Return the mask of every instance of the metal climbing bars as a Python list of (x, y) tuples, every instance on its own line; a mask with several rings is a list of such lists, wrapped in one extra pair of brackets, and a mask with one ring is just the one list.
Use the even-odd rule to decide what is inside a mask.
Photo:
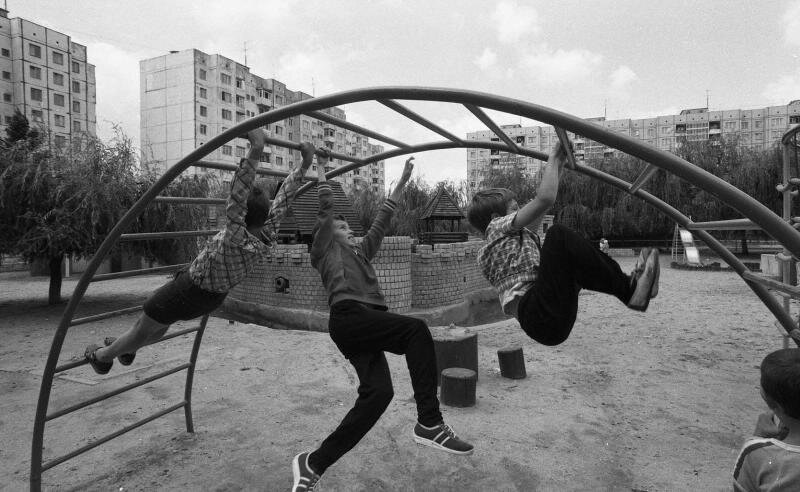
[[(32, 491), (40, 490), (42, 472), (139, 426), (180, 408), (185, 408), (187, 431), (192, 432), (191, 391), (194, 366), (207, 317), (196, 328), (196, 334), (190, 361), (170, 370), (174, 372), (187, 370), (184, 400), (125, 428), (90, 443), (66, 455), (44, 462), (42, 454), (45, 423), (66, 414), (86, 407), (134, 387), (129, 385), (64, 409), (47, 414), (54, 374), (84, 364), (78, 361), (57, 366), (65, 337), (69, 327), (138, 311), (137, 307), (75, 319), (76, 310), (91, 282), (168, 271), (170, 267), (100, 275), (94, 274), (114, 245), (120, 241), (166, 237), (203, 236), (216, 231), (174, 231), (152, 234), (124, 234), (150, 203), (181, 203), (197, 205), (222, 203), (219, 199), (163, 197), (159, 194), (189, 166), (234, 170), (236, 166), (201, 161), (204, 157), (229, 141), (251, 130), (299, 115), (307, 115), (328, 124), (353, 131), (395, 147), (364, 159), (331, 152), (332, 156), (345, 164), (327, 173), (329, 179), (377, 161), (409, 154), (443, 149), (472, 148), (495, 150), (545, 160), (548, 155), (516, 144), (488, 114), (487, 110), (523, 117), (554, 126), (561, 141), (565, 142), (568, 132), (585, 137), (643, 160), (648, 165), (632, 183), (577, 162), (570, 156), (569, 167), (575, 171), (606, 183), (648, 203), (682, 227), (691, 230), (736, 271), (773, 314), (786, 333), (797, 334), (797, 326), (785, 306), (774, 297), (770, 289), (800, 298), (800, 289), (756, 275), (707, 231), (733, 227), (759, 228), (784, 247), (783, 257), (791, 259), (800, 257), (800, 218), (789, 218), (785, 209), (783, 218), (737, 188), (673, 154), (658, 149), (637, 139), (608, 130), (591, 122), (553, 109), (519, 100), (480, 92), (445, 88), (417, 87), (375, 87), (342, 92), (317, 98), (308, 99), (259, 114), (226, 130), (191, 152), (167, 170), (110, 231), (78, 282), (56, 330), (43, 374), (33, 433), (30, 482)], [(743, 218), (734, 222), (695, 223), (678, 210), (643, 189), (658, 170), (664, 170), (709, 193), (741, 213)], [(324, 110), (338, 106), (373, 101), (442, 136), (446, 140), (410, 144), (333, 117)], [(497, 135), (498, 141), (466, 140), (453, 134), (397, 101), (428, 101), (462, 106)], [(793, 144), (796, 152), (799, 126), (784, 134), (784, 169), (788, 166), (789, 146)], [(294, 149), (299, 149), (299, 143), (267, 137), (268, 144)], [(259, 174), (283, 176), (287, 173), (259, 169)], [(800, 179), (786, 180), (785, 189), (800, 185)], [(298, 189), (299, 194), (314, 184), (309, 181)], [(183, 331), (169, 334), (164, 339), (187, 333)]]

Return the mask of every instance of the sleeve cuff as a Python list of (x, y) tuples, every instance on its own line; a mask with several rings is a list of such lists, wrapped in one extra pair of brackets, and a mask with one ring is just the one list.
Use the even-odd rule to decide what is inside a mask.
[(384, 202), (383, 206), (387, 208), (391, 211), (395, 211), (397, 207), (397, 203), (393, 200), (391, 198), (387, 198)]

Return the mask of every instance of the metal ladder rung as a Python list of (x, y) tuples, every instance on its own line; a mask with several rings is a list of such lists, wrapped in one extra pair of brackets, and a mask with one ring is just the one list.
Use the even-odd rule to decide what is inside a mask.
[(744, 279), (758, 283), (770, 289), (784, 293), (789, 295), (789, 297), (800, 298), (800, 287), (788, 285), (780, 281), (758, 275), (750, 271), (744, 271), (741, 275)]
[(98, 446), (108, 441), (139, 427), (171, 412), (187, 406), (188, 402), (184, 400), (182, 402), (155, 413), (148, 417), (111, 434), (109, 434), (78, 449), (72, 452), (55, 459), (42, 463), (41, 471), (45, 471), (55, 466)]
[(220, 230), (195, 230), (193, 231), (179, 231), (169, 232), (147, 233), (139, 233), (121, 234), (119, 240), (122, 241), (149, 240), (160, 239), (170, 239), (186, 237), (207, 236), (217, 234)]
[(44, 421), (49, 421), (68, 414), (122, 393), (178, 372), (191, 366), (190, 362), (181, 365), (154, 375), (136, 382), (97, 396), (88, 400), (73, 405), (47, 415)]
[(72, 327), (75, 326), (92, 322), (110, 318), (127, 314), (134, 313), (141, 310), (143, 306), (136, 306), (134, 307), (126, 308), (81, 318), (76, 318), (72, 320), (68, 326)]
[(189, 263), (182, 264), (172, 265), (151, 268), (104, 274), (96, 275), (91, 279), (91, 282), (97, 282), (121, 278), (125, 278), (156, 273), (169, 273), (173, 271), (178, 270), (189, 265)]

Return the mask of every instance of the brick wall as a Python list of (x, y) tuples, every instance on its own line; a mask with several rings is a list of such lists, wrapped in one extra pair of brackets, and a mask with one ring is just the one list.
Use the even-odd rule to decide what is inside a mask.
[[(467, 293), (489, 287), (477, 267), (475, 260), (478, 249), (483, 245), (483, 241), (470, 241), (465, 243), (437, 244), (433, 250), (430, 245), (418, 245), (413, 253), (410, 237), (400, 236), (384, 238), (381, 248), (372, 262), (378, 276), (388, 307), (395, 312), (404, 312), (414, 308), (425, 308), (448, 305), (462, 301)], [(247, 278), (231, 291), (230, 297), (244, 301), (276, 307), (328, 310), (327, 297), (317, 271), (311, 267), (307, 245), (277, 245), (273, 256), (257, 267)], [(276, 280), (279, 276), (288, 280), (289, 286), (284, 292), (276, 292)]]

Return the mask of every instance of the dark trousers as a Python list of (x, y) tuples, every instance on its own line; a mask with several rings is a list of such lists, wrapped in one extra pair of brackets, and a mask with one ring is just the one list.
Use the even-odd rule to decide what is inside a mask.
[(341, 301), (331, 306), (329, 325), (330, 336), (344, 356), (348, 359), (355, 369), (359, 379), (358, 396), (353, 407), (346, 415), (340, 424), (309, 457), (309, 463), (317, 473), (321, 473), (356, 445), (378, 420), (389, 404), (393, 396), (393, 388), (389, 368), (383, 351), (405, 356), (417, 405), (418, 421), (425, 426), (437, 425), (442, 421), (437, 394), (436, 362), (432, 336), (424, 321), (411, 317), (399, 315), (353, 301)]
[(548, 229), (544, 243), (541, 249), (540, 266), (537, 278), (532, 287), (521, 299), (518, 308), (518, 318), (523, 329), (531, 338), (545, 345), (558, 345), (567, 339), (576, 320), (579, 290), (583, 288), (612, 295), (626, 304), (632, 295), (629, 276), (622, 272), (618, 263), (595, 247), (592, 243), (573, 231), (563, 226), (555, 225)]

